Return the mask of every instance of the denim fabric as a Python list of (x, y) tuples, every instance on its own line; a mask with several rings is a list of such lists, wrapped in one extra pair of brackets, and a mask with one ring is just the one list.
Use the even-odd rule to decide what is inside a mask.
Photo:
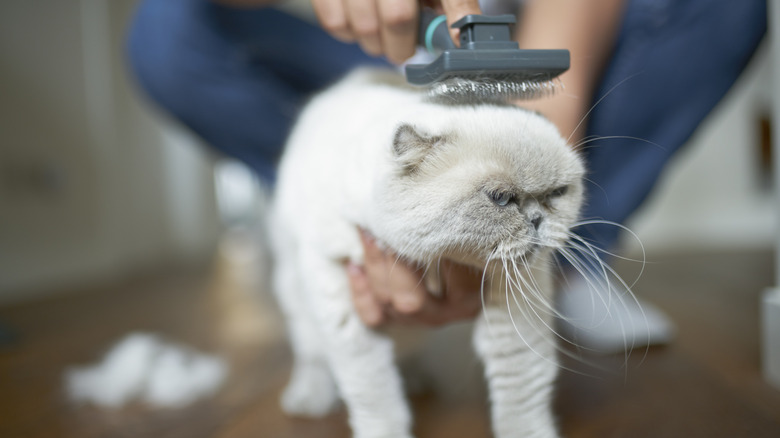
[[(627, 7), (615, 49), (595, 96), (596, 104), (590, 116), (587, 135), (595, 138), (612, 136), (621, 138), (595, 140), (584, 150), (589, 169), (588, 196), (583, 217), (623, 223), (645, 200), (671, 156), (687, 141), (702, 121), (732, 86), (752, 56), (766, 31), (766, 2), (762, 0), (735, 1), (725, 0), (631, 0)], [(619, 229), (613, 226), (590, 226), (577, 231), (606, 249), (616, 240)]]
[(275, 166), (292, 123), (301, 106), (312, 93), (323, 88), (357, 65), (373, 64), (388, 65), (385, 61), (365, 55), (357, 45), (341, 43), (331, 38), (319, 27), (271, 8), (255, 9), (235, 9), (217, 5), (206, 0), (145, 0), (140, 3), (128, 35), (127, 48), (129, 65), (139, 84), (155, 102), (201, 137), (212, 147), (247, 164), (269, 183), (275, 179)]

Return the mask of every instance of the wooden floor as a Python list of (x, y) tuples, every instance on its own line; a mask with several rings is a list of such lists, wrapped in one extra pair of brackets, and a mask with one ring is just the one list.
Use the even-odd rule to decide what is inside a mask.
[[(249, 297), (244, 292), (260, 288), (252, 260), (221, 255), (208, 268), (194, 272), (174, 272), (66, 294), (36, 302), (0, 308), (0, 321), (15, 334), (14, 340), (0, 342), (0, 438), (109, 437), (329, 438), (350, 436), (343, 412), (322, 420), (289, 419), (282, 414), (276, 401), (289, 373), (290, 354), (282, 339), (281, 323), (270, 299), (264, 295)], [(780, 437), (780, 391), (769, 387), (760, 376), (759, 325), (758, 308), (761, 291), (772, 283), (772, 256), (765, 252), (653, 256), (635, 292), (666, 310), (679, 326), (679, 336), (673, 345), (632, 354), (622, 369), (623, 357), (587, 357), (583, 358), (614, 370), (604, 374), (573, 360), (565, 364), (587, 375), (562, 371), (555, 408), (565, 437), (608, 437)], [(97, 361), (106, 349), (128, 332), (140, 330), (159, 333), (175, 341), (226, 357), (232, 370), (224, 388), (215, 397), (179, 410), (156, 410), (137, 404), (118, 410), (105, 410), (69, 403), (63, 392), (62, 377), (67, 368)], [(439, 392), (413, 397), (417, 437), (477, 438), (489, 436), (484, 390), (473, 358), (466, 353), (464, 358), (444, 361), (451, 382), (439, 385)], [(439, 353), (453, 355), (464, 347), (438, 344)], [(635, 271), (636, 265), (619, 264), (621, 272)], [(457, 325), (449, 331), (466, 331)]]

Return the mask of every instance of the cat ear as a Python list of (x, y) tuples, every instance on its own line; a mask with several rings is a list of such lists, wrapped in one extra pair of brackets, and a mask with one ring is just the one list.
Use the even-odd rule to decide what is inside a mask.
[(393, 142), (393, 151), (397, 160), (407, 173), (412, 172), (418, 167), (436, 144), (442, 140), (442, 136), (431, 136), (422, 134), (409, 124), (402, 124), (396, 131)]

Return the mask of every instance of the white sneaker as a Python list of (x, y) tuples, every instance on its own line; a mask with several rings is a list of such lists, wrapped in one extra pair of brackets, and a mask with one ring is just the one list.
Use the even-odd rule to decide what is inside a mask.
[(558, 311), (562, 315), (558, 325), (562, 335), (576, 345), (597, 353), (606, 354), (622, 352), (654, 345), (668, 344), (674, 338), (676, 327), (663, 311), (651, 304), (638, 300), (620, 284), (608, 286), (604, 280), (589, 282), (580, 276), (564, 285), (558, 296)]

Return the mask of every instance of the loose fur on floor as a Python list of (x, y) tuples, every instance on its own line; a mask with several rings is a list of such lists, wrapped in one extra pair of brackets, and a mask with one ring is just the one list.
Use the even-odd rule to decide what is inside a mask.
[(410, 438), (412, 419), (394, 358), (394, 338), (387, 332), (365, 327), (352, 306), (344, 264), (346, 260), (360, 262), (363, 256), (357, 228), (362, 227), (402, 258), (428, 268), (431, 276), (442, 257), (483, 270), (483, 314), (478, 318), (473, 335), (474, 347), (482, 360), (490, 394), (493, 430), (496, 437), (558, 437), (550, 406), (553, 381), (557, 373), (552, 276), (554, 251), (572, 258), (573, 248), (589, 248), (569, 232), (577, 219), (582, 201), (583, 163), (550, 122), (536, 113), (511, 106), (480, 105), (472, 106), (428, 104), (420, 92), (405, 85), (402, 78), (390, 71), (359, 70), (311, 101), (295, 126), (282, 161), (271, 214), (270, 234), (276, 259), (275, 290), (286, 316), (295, 359), (291, 380), (282, 397), (283, 409), (292, 415), (323, 416), (344, 400), (355, 438)]
[(84, 402), (107, 408), (118, 408), (134, 401), (141, 401), (151, 407), (166, 408), (178, 408), (186, 406), (197, 400), (214, 394), (222, 385), (227, 375), (227, 365), (222, 358), (194, 351), (190, 348), (164, 340), (157, 335), (146, 333), (130, 333), (114, 345), (99, 363), (89, 366), (70, 369), (65, 374), (66, 389), (70, 399), (76, 402)]

